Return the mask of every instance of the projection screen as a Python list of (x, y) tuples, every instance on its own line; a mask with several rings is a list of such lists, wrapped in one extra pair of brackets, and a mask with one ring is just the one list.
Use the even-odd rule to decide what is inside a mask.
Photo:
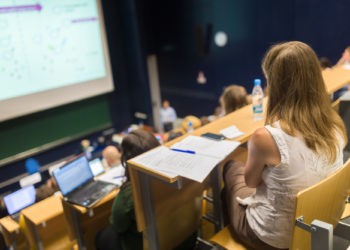
[(0, 122), (10, 119), (94, 96), (113, 91), (113, 81), (111, 72), (102, 11), (100, 0), (47, 0), (43, 1), (0, 1)]

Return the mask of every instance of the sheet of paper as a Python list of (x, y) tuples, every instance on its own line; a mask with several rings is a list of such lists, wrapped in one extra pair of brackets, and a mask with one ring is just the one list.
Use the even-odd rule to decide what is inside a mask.
[[(167, 169), (164, 169), (163, 165), (165, 160), (166, 162), (170, 149), (164, 146), (161, 146), (138, 156), (132, 159), (132, 161), (148, 168), (156, 171), (160, 171), (163, 174), (171, 178), (178, 176), (178, 174)], [(162, 166), (163, 170), (160, 170)]]
[(144, 154), (132, 159), (136, 163), (140, 164), (153, 170), (162, 172), (164, 174), (170, 177), (174, 177), (178, 175), (200, 182), (202, 182), (221, 159), (209, 157), (208, 156), (178, 152), (172, 150), (164, 146), (161, 146), (157, 148)]
[(179, 142), (174, 144), (171, 148), (185, 150), (189, 150), (194, 151), (196, 155), (200, 155), (207, 156), (220, 159), (221, 160), (225, 157), (240, 145), (240, 142), (232, 141), (227, 141), (223, 140), (219, 141), (213, 140), (198, 136), (188, 136)]
[(95, 179), (106, 182), (114, 184), (118, 186), (118, 187), (122, 185), (126, 180), (125, 174), (125, 170), (123, 166), (121, 165), (120, 165), (110, 169), (102, 175), (95, 177)]
[(226, 128), (221, 130), (220, 133), (226, 137), (226, 138), (231, 139), (238, 137), (243, 135), (244, 133), (237, 128), (237, 127), (233, 125), (231, 126), (230, 126)]

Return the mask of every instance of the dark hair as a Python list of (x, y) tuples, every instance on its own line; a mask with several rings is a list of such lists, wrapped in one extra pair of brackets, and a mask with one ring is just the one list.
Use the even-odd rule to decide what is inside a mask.
[(179, 137), (183, 135), (183, 132), (179, 131), (170, 131), (169, 134), (168, 139), (167, 137), (167, 141), (170, 141)]
[(329, 58), (325, 57), (320, 57), (319, 60), (320, 64), (322, 69), (324, 69), (332, 67), (332, 64)]
[[(121, 147), (121, 162), (124, 167), (126, 167), (126, 162), (130, 159), (139, 155), (143, 153), (160, 145), (160, 144), (153, 134), (147, 131), (140, 129), (131, 132), (122, 140)], [(126, 169), (126, 175), (128, 178), (128, 173), (127, 168)]]

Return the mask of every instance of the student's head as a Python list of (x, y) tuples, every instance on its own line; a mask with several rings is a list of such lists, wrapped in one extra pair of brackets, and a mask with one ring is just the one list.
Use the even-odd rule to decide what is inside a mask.
[(224, 113), (227, 114), (232, 112), (248, 104), (247, 99), (247, 94), (245, 88), (241, 86), (237, 85), (231, 85), (227, 87), (226, 87), (223, 92), (220, 98), (220, 103), (223, 109), (224, 109)]
[(325, 57), (320, 57), (319, 60), (322, 70), (323, 69), (331, 68), (332, 66), (332, 64), (329, 58)]
[(115, 166), (119, 164), (120, 163), (121, 155), (119, 151), (116, 146), (110, 145), (109, 145), (102, 151), (102, 155), (105, 160), (107, 163), (109, 167)]
[(174, 131), (170, 131), (168, 136), (167, 141), (170, 141), (175, 139), (183, 135), (184, 133), (180, 130), (176, 131), (172, 130)]
[(288, 134), (295, 135), (297, 131), (303, 136), (308, 147), (319, 152), (323, 152), (329, 157), (330, 161), (335, 159), (337, 142), (336, 133), (336, 129), (345, 136), (344, 126), (340, 118), (332, 108), (321, 72), (321, 68), (317, 57), (313, 49), (306, 44), (297, 41), (278, 44), (273, 46), (267, 51), (262, 63), (262, 68), (266, 78), (269, 95), (266, 118), (266, 124), (272, 124), (279, 119), (282, 127)]
[(167, 100), (163, 100), (162, 104), (163, 108), (167, 108), (170, 107), (170, 102)]
[(156, 138), (153, 134), (147, 131), (140, 129), (138, 129), (131, 132), (122, 140), (121, 147), (121, 154), (122, 152), (121, 158), (122, 166), (126, 166), (127, 159), (128, 160), (141, 154), (160, 145), (159, 141)]
[[(313, 50), (307, 45), (301, 42), (294, 41), (278, 44), (273, 46), (269, 49), (264, 58), (262, 64), (262, 68), (266, 78), (269, 95), (269, 101), (267, 109), (268, 121), (271, 115), (276, 116), (287, 115), (291, 116), (296, 114), (290, 113), (295, 107), (304, 106), (307, 108), (312, 104), (312, 106), (319, 106), (330, 102), (325, 87), (317, 57)], [(279, 119), (283, 117), (275, 117)]]

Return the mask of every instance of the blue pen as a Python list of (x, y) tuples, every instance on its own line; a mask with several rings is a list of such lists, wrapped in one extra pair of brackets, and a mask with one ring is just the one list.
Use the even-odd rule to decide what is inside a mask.
[(117, 176), (113, 177), (113, 179), (117, 179), (125, 177), (126, 176)]
[(189, 150), (185, 150), (173, 148), (170, 149), (174, 151), (181, 152), (191, 154), (195, 154), (195, 151)]

